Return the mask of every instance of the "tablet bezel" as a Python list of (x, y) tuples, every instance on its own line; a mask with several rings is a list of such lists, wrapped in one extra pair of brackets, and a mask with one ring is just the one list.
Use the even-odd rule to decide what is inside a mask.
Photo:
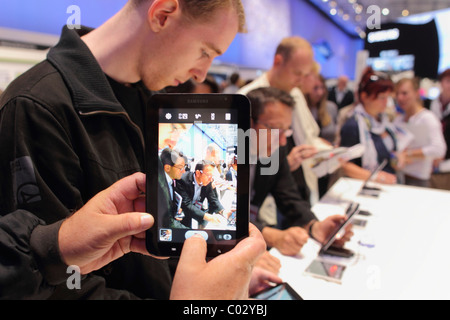
[[(157, 256), (174, 257), (180, 256), (184, 242), (163, 242), (158, 240), (160, 222), (161, 218), (158, 214), (158, 201), (153, 201), (152, 195), (158, 194), (158, 170), (151, 170), (155, 168), (159, 168), (160, 164), (158, 153), (159, 129), (160, 109), (165, 110), (169, 109), (180, 110), (197, 109), (206, 112), (213, 110), (236, 110), (238, 117), (238, 131), (242, 130), (245, 132), (250, 129), (250, 103), (246, 96), (234, 94), (154, 94), (148, 104), (146, 116), (146, 161), (147, 186), (146, 199), (147, 212), (153, 214), (155, 221), (154, 226), (146, 232), (147, 251)], [(236, 236), (234, 240), (218, 240), (213, 237), (209, 237), (207, 243), (207, 257), (214, 257), (231, 250), (243, 239), (249, 236), (249, 158), (250, 142), (246, 141), (244, 148), (238, 148), (239, 152), (245, 152), (245, 155), (239, 155), (246, 159), (245, 163), (238, 162), (237, 191), (237, 203)], [(192, 229), (186, 231), (198, 231)]]
[(359, 211), (360, 204), (353, 202), (349, 207), (346, 216), (346, 220), (338, 227), (336, 229), (328, 238), (324, 243), (321, 248), (321, 252), (323, 252), (330, 248), (336, 239), (337, 235), (343, 230), (347, 227), (347, 225), (351, 223), (352, 219)]

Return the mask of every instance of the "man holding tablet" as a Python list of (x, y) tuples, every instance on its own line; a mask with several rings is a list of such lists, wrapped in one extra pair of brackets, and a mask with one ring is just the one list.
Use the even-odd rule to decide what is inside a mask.
[[(263, 174), (264, 165), (260, 161), (250, 169), (251, 199), (252, 208), (251, 213), (252, 220), (261, 231), (269, 247), (276, 247), (283, 255), (295, 255), (299, 252), (310, 236), (322, 243), (346, 218), (342, 216), (332, 216), (322, 221), (318, 221), (311, 209), (309, 203), (299, 195), (289, 169), (284, 148), (286, 144), (286, 133), (290, 130), (292, 119), (292, 114), (295, 103), (293, 99), (288, 93), (272, 87), (253, 90), (247, 96), (251, 102), (252, 108), (252, 128), (256, 130), (258, 138), (258, 155), (263, 154), (270, 156), (272, 162), (279, 161), (277, 173), (271, 175)], [(281, 226), (269, 225), (259, 220), (258, 209), (270, 192), (273, 196), (284, 220), (278, 223)], [(341, 242), (348, 241), (353, 234), (349, 227)], [(278, 141), (272, 137), (274, 130), (280, 132)], [(271, 134), (263, 135), (263, 131), (270, 128)], [(269, 266), (274, 264), (268, 262)]]
[[(151, 90), (155, 91), (193, 79), (202, 83), (214, 58), (225, 52), (238, 32), (244, 31), (245, 15), (240, 0), (210, 0), (205, 7), (205, 1), (191, 0), (130, 0), (116, 15), (95, 30), (84, 28), (74, 30), (64, 27), (59, 44), (50, 50), (47, 59), (20, 77), (2, 94), (0, 102), (0, 182), (0, 213), (14, 212), (17, 208), (28, 210), (48, 224), (64, 219), (88, 202), (93, 196), (125, 176), (145, 170), (144, 155), (145, 110)], [(113, 299), (128, 291), (130, 298), (169, 299), (172, 279), (166, 262), (131, 253), (82, 280), (81, 290), (71, 291), (64, 285), (58, 286), (51, 299)], [(231, 270), (231, 263), (220, 264), (233, 257), (237, 264), (242, 263), (242, 270), (250, 270), (254, 260), (262, 252), (260, 238), (251, 229), (250, 236), (244, 241), (254, 249), (248, 252), (243, 245), (231, 255), (214, 263), (214, 279), (218, 279), (219, 270)], [(244, 293), (249, 274), (245, 272), (236, 277), (236, 286), (244, 284), (239, 292)], [(202, 271), (208, 271), (204, 251), (194, 250), (196, 262), (203, 260)], [(194, 282), (189, 295), (176, 294), (178, 298), (196, 298), (193, 294)], [(202, 246), (201, 239), (194, 239), (197, 248)]]

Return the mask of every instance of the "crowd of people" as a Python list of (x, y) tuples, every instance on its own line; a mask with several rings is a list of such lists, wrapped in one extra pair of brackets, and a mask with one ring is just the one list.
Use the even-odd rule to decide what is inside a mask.
[[(237, 33), (245, 31), (245, 15), (241, 0), (210, 0), (207, 5), (198, 0), (130, 0), (121, 11), (96, 30), (64, 28), (59, 43), (50, 51), (47, 59), (14, 81), (0, 97), (0, 214), (0, 299), (244, 299), (272, 283), (279, 283), (280, 261), (269, 253), (268, 248), (276, 248), (284, 255), (297, 255), (310, 237), (321, 243), (346, 217), (332, 216), (323, 220), (317, 219), (311, 208), (328, 189), (328, 177), (318, 178), (311, 169), (311, 162), (316, 152), (362, 143), (366, 149), (363, 157), (342, 164), (342, 171), (349, 177), (365, 179), (375, 165), (388, 158), (389, 164), (375, 179), (382, 183), (397, 183), (400, 172), (404, 173), (404, 182), (428, 187), (432, 170), (448, 155), (450, 106), (449, 73), (445, 71), (440, 79), (444, 91), (430, 112), (421, 106), (417, 85), (412, 79), (395, 84), (384, 75), (367, 69), (351, 103), (342, 78), (332, 94), (328, 94), (311, 46), (305, 39), (294, 37), (283, 39), (277, 49), (272, 67), (259, 78), (242, 87), (235, 75), (226, 91), (247, 95), (252, 105), (251, 126), (257, 131), (258, 154), (277, 155), (280, 169), (273, 175), (262, 174), (266, 164), (260, 159), (250, 168), (251, 204), (249, 235), (231, 251), (207, 262), (205, 239), (194, 236), (186, 241), (173, 276), (167, 259), (149, 256), (145, 249), (145, 232), (155, 221), (144, 209), (145, 180), (144, 134), (146, 127), (144, 114), (149, 96), (155, 91), (181, 89), (180, 83), (191, 87), (184, 92), (216, 92), (224, 89), (205, 81), (213, 59), (226, 51)], [(395, 128), (404, 124), (410, 131), (418, 130), (427, 134), (400, 147)], [(80, 289), (72, 290), (66, 285), (68, 265), (78, 265), (83, 276)], [(185, 159), (164, 163), (168, 185), (185, 167)], [(337, 244), (342, 245), (352, 237), (350, 225)], [(390, 99), (399, 105), (391, 115), (385, 112)], [(263, 129), (278, 129), (277, 137), (258, 134)], [(205, 163), (190, 174), (194, 175), (211, 164)], [(171, 222), (184, 225), (181, 217)], [(208, 219), (202, 212), (200, 220)]]
[[(315, 197), (311, 198), (311, 190), (318, 191), (319, 199), (330, 188), (329, 177), (318, 178), (318, 188), (314, 183), (317, 179), (314, 177), (305, 184), (306, 172), (296, 173), (300, 163), (307, 164), (303, 169), (310, 167), (306, 160), (320, 150), (335, 147), (351, 147), (357, 144), (364, 144), (365, 150), (363, 157), (342, 164), (343, 173), (349, 177), (365, 180), (384, 159), (388, 160), (388, 165), (374, 178), (377, 182), (390, 184), (399, 183), (409, 185), (450, 189), (449, 182), (442, 184), (433, 183), (433, 176), (448, 173), (446, 169), (440, 169), (440, 164), (450, 158), (449, 150), (450, 138), (449, 130), (450, 102), (450, 69), (443, 71), (438, 78), (441, 85), (441, 93), (436, 99), (429, 101), (421, 95), (420, 78), (403, 78), (394, 83), (388, 74), (375, 71), (369, 66), (365, 69), (355, 91), (349, 88), (347, 76), (340, 76), (336, 86), (327, 88), (325, 79), (313, 62), (309, 73), (304, 74), (302, 79), (298, 79), (297, 85), (281, 87), (280, 82), (269, 77), (273, 74), (273, 69), (248, 85), (243, 85), (239, 92), (245, 94), (257, 87), (277, 87), (291, 94), (297, 102), (296, 108), (299, 115), (307, 124), (298, 125), (304, 131), (294, 129), (292, 135), (287, 137), (288, 153), (287, 157), (302, 196), (313, 204)], [(306, 41), (297, 37), (284, 39), (280, 46), (289, 41)], [(305, 66), (309, 63), (298, 60), (295, 65)], [(304, 50), (298, 42), (296, 50), (300, 51)], [(296, 113), (292, 119), (294, 125)], [(294, 68), (288, 67), (294, 73)]]

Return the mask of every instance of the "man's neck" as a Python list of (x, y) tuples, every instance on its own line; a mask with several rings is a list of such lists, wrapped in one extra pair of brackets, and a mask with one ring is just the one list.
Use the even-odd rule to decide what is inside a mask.
[(145, 17), (136, 10), (129, 9), (126, 5), (122, 10), (98, 28), (84, 36), (82, 38), (93, 54), (101, 67), (103, 72), (118, 82), (124, 84), (135, 83), (141, 80), (138, 67), (139, 55), (140, 50), (139, 45), (139, 38), (143, 33), (141, 29), (144, 25)]
[(201, 183), (197, 182), (197, 180), (195, 174), (193, 176), (195, 184), (200, 187), (201, 187), (204, 185), (200, 182)]
[(290, 92), (292, 91), (292, 88), (290, 88), (283, 86), (282, 82), (279, 81), (279, 77), (276, 70), (273, 68), (267, 72), (267, 77), (271, 87), (278, 88), (276, 89), (282, 90), (289, 93)]

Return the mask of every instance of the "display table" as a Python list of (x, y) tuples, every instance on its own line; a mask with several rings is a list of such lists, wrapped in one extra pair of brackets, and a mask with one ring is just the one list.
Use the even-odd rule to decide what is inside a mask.
[(328, 261), (347, 265), (340, 285), (304, 274), (305, 270), (317, 256), (320, 245), (312, 239), (303, 247), (300, 254), (294, 257), (283, 256), (274, 248), (270, 252), (281, 260), (282, 267), (280, 273), (283, 280), (291, 285), (305, 300), (314, 299), (350, 299), (354, 300), (371, 299), (450, 299), (450, 192), (433, 189), (428, 189), (397, 185), (391, 186), (377, 185), (383, 189), (378, 198), (358, 195), (363, 182), (358, 180), (343, 178), (337, 182), (313, 209), (319, 219), (336, 214), (343, 214), (351, 201), (358, 202), (361, 209), (369, 211), (372, 215), (365, 217), (358, 215), (356, 219), (368, 221), (365, 227), (354, 226), (353, 230), (355, 234), (345, 247), (355, 252), (354, 257), (348, 259), (327, 257)]

